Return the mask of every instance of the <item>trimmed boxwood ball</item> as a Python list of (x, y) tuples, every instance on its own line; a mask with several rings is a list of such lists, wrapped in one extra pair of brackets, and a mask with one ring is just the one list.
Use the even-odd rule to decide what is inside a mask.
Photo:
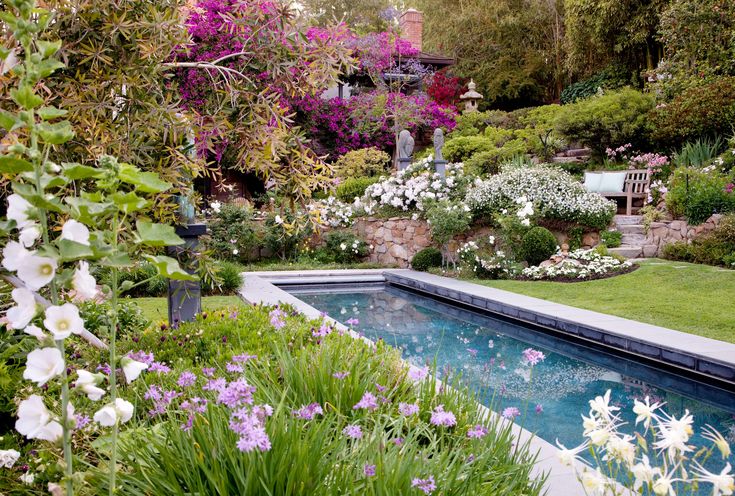
[(411, 266), (414, 270), (421, 271), (426, 271), (431, 268), (436, 267), (441, 267), (442, 263), (442, 254), (438, 249), (431, 247), (420, 250), (420, 251), (415, 254), (411, 261)]
[(543, 227), (537, 226), (532, 228), (523, 236), (519, 252), (520, 258), (526, 261), (531, 265), (537, 265), (546, 260), (556, 253), (557, 249), (557, 241), (552, 232)]

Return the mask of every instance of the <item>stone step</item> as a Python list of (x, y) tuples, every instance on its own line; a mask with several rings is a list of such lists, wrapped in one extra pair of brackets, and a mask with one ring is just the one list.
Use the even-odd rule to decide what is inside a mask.
[(583, 160), (577, 157), (557, 156), (555, 156), (551, 158), (552, 163), (579, 163), (583, 162)]
[(643, 216), (639, 215), (615, 215), (613, 221), (617, 226), (628, 225), (641, 225), (643, 221)]
[(645, 234), (645, 228), (643, 225), (631, 224), (616, 225), (616, 229), (623, 234)]
[(578, 149), (572, 149), (566, 150), (565, 155), (568, 157), (577, 157), (586, 158), (591, 156), (591, 150), (587, 148), (582, 148)]
[(640, 246), (619, 246), (621, 247), (608, 249), (609, 254), (616, 254), (629, 259), (634, 258), (640, 258), (643, 254), (643, 248)]
[(622, 239), (622, 245), (637, 246), (641, 246), (645, 244), (646, 240), (646, 236), (643, 234), (623, 234)]

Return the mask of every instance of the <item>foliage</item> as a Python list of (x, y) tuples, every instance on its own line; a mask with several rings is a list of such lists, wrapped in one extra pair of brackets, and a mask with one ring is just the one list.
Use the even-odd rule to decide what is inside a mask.
[(385, 173), (390, 165), (391, 157), (386, 153), (373, 147), (356, 150), (352, 150), (341, 156), (334, 164), (335, 170), (338, 176), (345, 179), (356, 178), (360, 178), (366, 176), (379, 176)]
[(262, 237), (264, 246), (282, 260), (291, 259), (297, 255), (300, 246), (309, 236), (313, 227), (310, 225), (296, 227), (302, 214), (287, 207), (280, 209), (280, 213), (270, 213), (266, 218), (263, 225)]
[(460, 269), (462, 273), (474, 278), (485, 279), (499, 279), (508, 278), (516, 275), (520, 270), (518, 265), (510, 258), (509, 258), (504, 250), (498, 249), (495, 237), (491, 235), (487, 238), (483, 238), (469, 241), (463, 245), (458, 250), (458, 254)]
[(652, 129), (652, 139), (662, 146), (676, 147), (686, 142), (691, 142), (704, 138), (712, 139), (727, 135), (733, 131), (733, 122), (735, 122), (735, 77), (718, 77), (707, 83), (690, 88), (686, 90), (669, 102), (658, 106), (650, 112), (649, 117)]
[(630, 77), (626, 70), (619, 67), (609, 67), (601, 71), (586, 79), (576, 82), (565, 87), (561, 94), (560, 99), (562, 104), (574, 103), (578, 100), (588, 98), (596, 95), (601, 90), (615, 90), (623, 87), (630, 83)]
[(513, 169), (504, 169), (498, 174), (476, 184), (467, 194), (467, 202), (476, 217), (490, 218), (505, 209), (513, 209), (518, 199), (524, 197), (535, 205), (541, 218), (566, 221), (593, 228), (601, 229), (607, 227), (616, 211), (615, 204), (594, 193), (588, 193), (580, 183), (576, 181), (567, 173), (555, 167), (540, 166), (535, 168)]
[(469, 112), (460, 114), (457, 118), (456, 126), (450, 135), (450, 138), (462, 136), (472, 136), (482, 134), (487, 126), (506, 127), (509, 120), (509, 113), (499, 110), (489, 110), (481, 112)]
[(532, 266), (537, 265), (548, 259), (557, 252), (558, 243), (555, 236), (546, 228), (540, 226), (536, 226), (527, 231), (523, 237), (518, 251), (519, 259), (527, 262)]
[(411, 260), (411, 268), (418, 271), (427, 271), (432, 268), (441, 267), (443, 263), (443, 256), (441, 251), (433, 247), (427, 247), (417, 252)]
[(675, 170), (670, 182), (669, 190), (666, 196), (666, 204), (669, 211), (675, 216), (685, 216), (691, 224), (699, 224), (705, 221), (714, 213), (723, 213), (735, 211), (735, 194), (727, 189), (728, 185), (732, 183), (733, 179), (723, 174), (716, 172), (706, 172), (695, 169), (681, 167)]
[(301, 8), (299, 13), (305, 21), (324, 27), (332, 25), (336, 20), (340, 20), (359, 33), (366, 32), (381, 31), (385, 29), (395, 16), (389, 0), (370, 0), (362, 2), (354, 2), (347, 0), (304, 0), (300, 2)]
[(253, 220), (253, 212), (251, 208), (230, 203), (219, 206), (207, 223), (208, 231), (207, 236), (202, 237), (202, 241), (217, 259), (241, 262), (247, 262), (251, 257), (251, 253), (259, 244), (258, 230)]
[(563, 259), (560, 263), (544, 267), (534, 266), (524, 269), (522, 273), (526, 278), (537, 280), (543, 279), (562, 280), (577, 280), (592, 279), (624, 271), (632, 266), (632, 261), (622, 261), (617, 258), (600, 254), (597, 250), (577, 250), (570, 252), (567, 258)]
[(368, 255), (369, 251), (367, 244), (353, 233), (348, 231), (331, 231), (325, 235), (325, 242), (324, 251), (330, 261), (344, 264), (357, 262)]
[(215, 265), (215, 273), (217, 280), (209, 285), (203, 285), (202, 290), (207, 294), (213, 294), (217, 293), (232, 294), (238, 291), (242, 286), (243, 281), (242, 268), (239, 264), (226, 261), (218, 261)]
[[(114, 310), (109, 302), (88, 301), (83, 303), (79, 306), (80, 314), (84, 320), (86, 329), (96, 335), (107, 335), (109, 332), (109, 320), (108, 313)], [(119, 301), (118, 306), (120, 337), (131, 336), (137, 335), (146, 329), (150, 323), (144, 316), (139, 306), (136, 305), (134, 301), (126, 298)]]
[(722, 140), (718, 136), (714, 139), (699, 139), (694, 142), (688, 142), (682, 147), (680, 151), (673, 154), (672, 159), (673, 165), (680, 167), (696, 167), (701, 168), (710, 165), (722, 150), (723, 144)]
[(615, 248), (621, 246), (622, 242), (622, 232), (615, 230), (606, 230), (600, 232), (601, 244), (605, 245), (608, 248)]
[(496, 146), (490, 138), (483, 136), (461, 136), (447, 140), (443, 148), (443, 154), (446, 160), (457, 163), (463, 162), (476, 154), (483, 152), (495, 152)]
[(335, 194), (336, 198), (344, 202), (351, 202), (364, 195), (366, 189), (379, 181), (379, 177), (375, 176), (371, 177), (351, 177), (345, 180), (336, 187)]
[(712, 265), (722, 265), (735, 269), (735, 218), (735, 214), (729, 214), (722, 217), (717, 227), (711, 232), (693, 239), (691, 243), (679, 242), (666, 245), (663, 253), (665, 258)]
[(602, 157), (606, 148), (615, 148), (625, 143), (637, 145), (645, 144), (648, 126), (648, 113), (654, 106), (654, 97), (629, 88), (625, 88), (564, 106), (556, 121), (556, 129), (559, 134), (570, 141), (578, 141), (592, 149)]
[(465, 85), (462, 78), (451, 75), (447, 69), (443, 69), (432, 74), (426, 83), (426, 92), (434, 101), (441, 105), (450, 106), (458, 106), (460, 102), (459, 98), (465, 90)]
[[(426, 210), (426, 218), (430, 228), (432, 239), (441, 246), (446, 256), (446, 246), (454, 237), (464, 232), (469, 228), (472, 218), (469, 207), (461, 203), (456, 203), (445, 200), (435, 203), (431, 203)], [(449, 261), (450, 257), (445, 257), (445, 261)]]
[(475, 175), (490, 175), (497, 174), (500, 170), (500, 164), (511, 157), (502, 156), (498, 149), (488, 151), (482, 151), (474, 154), (469, 158), (464, 161), (464, 166), (467, 171)]

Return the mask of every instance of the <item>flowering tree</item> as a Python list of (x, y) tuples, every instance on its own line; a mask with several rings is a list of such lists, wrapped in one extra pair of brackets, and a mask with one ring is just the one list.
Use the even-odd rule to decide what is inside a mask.
[[(14, 14), (5, 13), (2, 20), (12, 33), (21, 60), (12, 70), (17, 83), (9, 92), (14, 111), (0, 110), (0, 124), (7, 134), (4, 139), (7, 146), (0, 158), (0, 172), (9, 179), (13, 193), (8, 197), (7, 218), (0, 222), (0, 234), (7, 239), (2, 250), (3, 277), (14, 286), (12, 297), (14, 304), (7, 312), (8, 327), (34, 337), (39, 346), (28, 354), (23, 377), (42, 388), (19, 403), (16, 429), (27, 438), (62, 443), (67, 496), (73, 493), (72, 434), (83, 413), (76, 411), (71, 400), (64, 342), (74, 335), (93, 346), (109, 349), (109, 401), (94, 413), (94, 420), (104, 427), (111, 427), (110, 494), (115, 492), (116, 446), (118, 426), (133, 417), (133, 404), (117, 397), (116, 374), (118, 363), (128, 383), (136, 378), (146, 366), (129, 358), (118, 359), (115, 343), (118, 326), (117, 297), (130, 286), (118, 283), (119, 269), (133, 265), (133, 253), (144, 257), (156, 267), (161, 275), (175, 279), (192, 279), (175, 260), (164, 256), (143, 255), (148, 249), (184, 243), (169, 226), (151, 222), (140, 213), (150, 207), (152, 198), (172, 187), (152, 172), (146, 172), (108, 156), (99, 157), (96, 166), (76, 163), (57, 164), (50, 158), (55, 149), (73, 139), (75, 134), (64, 110), (46, 103), (37, 88), (43, 88), (45, 78), (64, 65), (54, 57), (61, 47), (61, 41), (38, 39), (53, 20), (49, 12), (35, 7), (31, 0), (18, 0), (12, 4)], [(107, 343), (87, 331), (75, 303), (94, 298), (108, 298), (110, 302)], [(100, 401), (108, 392), (101, 387), (105, 376), (80, 369), (74, 385), (76, 391), (94, 401)], [(111, 272), (111, 284), (99, 290), (90, 269), (90, 263), (107, 267)], [(59, 409), (49, 409), (45, 397), (60, 390)], [(6, 64), (14, 52), (3, 47), (0, 56)]]

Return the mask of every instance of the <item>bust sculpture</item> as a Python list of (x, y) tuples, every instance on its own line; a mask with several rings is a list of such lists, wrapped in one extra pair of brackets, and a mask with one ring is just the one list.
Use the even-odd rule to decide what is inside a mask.
[(398, 156), (399, 160), (409, 160), (411, 159), (414, 147), (414, 140), (409, 131), (404, 129), (399, 133), (398, 144), (397, 142)]
[(436, 128), (433, 134), (434, 156), (434, 161), (443, 161), (442, 150), (444, 143), (444, 136), (443, 132), (441, 128)]

